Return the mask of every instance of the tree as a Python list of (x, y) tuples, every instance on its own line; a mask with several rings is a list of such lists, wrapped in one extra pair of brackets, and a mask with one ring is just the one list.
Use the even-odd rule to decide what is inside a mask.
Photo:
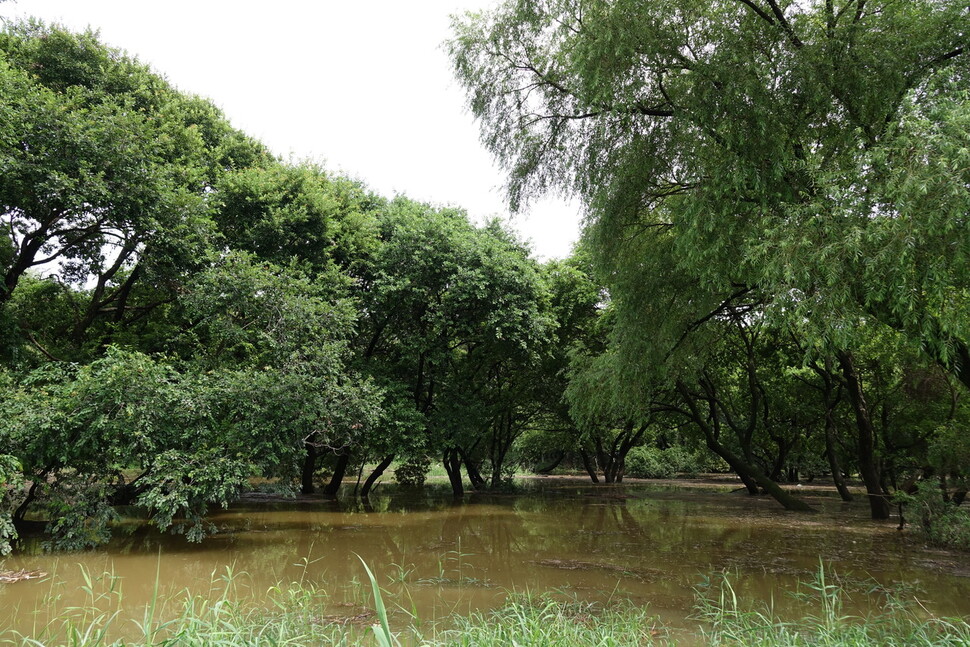
[(156, 288), (179, 278), (204, 255), (214, 233), (209, 195), (216, 178), (228, 169), (268, 157), (262, 147), (230, 128), (220, 112), (206, 101), (179, 93), (145, 66), (101, 44), (93, 33), (75, 34), (29, 21), (6, 26), (0, 34), (0, 147), (4, 167), (0, 182), (0, 211), (4, 232), (0, 248), (0, 309), (10, 301), (28, 270), (41, 268), (70, 290), (90, 285), (67, 333), (76, 346), (82, 343), (87, 332), (98, 319), (122, 325), (128, 315), (143, 317), (145, 312), (172, 299), (171, 289), (154, 302), (139, 302), (131, 296), (141, 282)]
[(54, 546), (78, 548), (106, 541), (113, 505), (137, 505), (147, 510), (160, 529), (173, 528), (198, 541), (212, 529), (204, 518), (211, 505), (228, 505), (248, 483), (251, 476), (278, 478), (284, 487), (297, 480), (307, 448), (337, 448), (360, 443), (380, 420), (382, 393), (371, 381), (346, 368), (356, 312), (347, 300), (333, 299), (331, 281), (313, 282), (296, 270), (257, 261), (246, 253), (226, 253), (185, 286), (180, 305), (192, 324), (172, 346), (182, 355), (155, 357), (110, 346), (102, 357), (83, 365), (52, 361), (26, 374), (0, 373), (6, 396), (0, 404), (0, 443), (18, 463), (29, 486), (5, 492), (5, 511), (17, 525), (24, 525), (28, 512), (46, 521)]
[[(396, 456), (410, 452), (441, 452), (457, 496), (463, 489), (459, 468), (464, 465), (473, 482), (483, 486), (484, 480), (477, 472), (480, 457), (473, 457), (473, 447), (489, 455), (494, 476), (523, 423), (532, 415), (523, 415), (524, 386), (515, 372), (533, 367), (538, 346), (548, 337), (551, 322), (541, 306), (546, 295), (536, 266), (520, 243), (496, 223), (475, 228), (463, 212), (453, 209), (438, 209), (397, 197), (381, 216), (381, 241), (368, 272), (361, 279), (362, 330), (358, 340), (359, 366), (393, 393), (406, 395), (423, 421), (421, 432), (382, 443), (379, 467), (371, 476), (375, 480)], [(369, 478), (365, 490), (375, 481)]]
[[(965, 42), (970, 19), (961, 2), (817, 1), (742, 0), (715, 2), (584, 2), (553, 0), (545, 2), (505, 2), (497, 11), (459, 19), (450, 48), (457, 74), (482, 125), (483, 140), (509, 171), (509, 194), (513, 207), (551, 187), (573, 192), (584, 198), (596, 225), (601, 260), (632, 244), (640, 253), (623, 255), (628, 263), (641, 263), (654, 245), (646, 241), (674, 232), (671, 271), (697, 283), (713, 304), (698, 320), (741, 291), (758, 291), (767, 317), (796, 325), (813, 347), (851, 348), (859, 321), (873, 317), (921, 342), (926, 352), (970, 385), (967, 255), (970, 245), (966, 220), (970, 198), (966, 153), (968, 144)], [(659, 279), (644, 270), (634, 296), (611, 284), (615, 299), (644, 299)], [(660, 331), (659, 346), (673, 346), (682, 331)]]
[(312, 277), (337, 268), (350, 276), (359, 277), (366, 272), (378, 242), (378, 226), (377, 211), (384, 207), (384, 201), (370, 193), (358, 183), (329, 173), (316, 165), (305, 163), (293, 166), (275, 162), (249, 166), (224, 174), (214, 187), (213, 200), (216, 206), (214, 218), (225, 241), (231, 248), (250, 252), (267, 261), (284, 266), (294, 261)]

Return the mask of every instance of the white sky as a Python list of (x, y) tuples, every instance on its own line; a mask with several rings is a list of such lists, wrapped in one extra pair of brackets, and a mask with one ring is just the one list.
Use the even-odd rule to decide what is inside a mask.
[[(278, 154), (322, 162), (327, 168), (355, 177), (385, 196), (401, 193), (422, 201), (464, 207), (477, 222), (494, 215), (509, 218), (501, 193), (503, 176), (479, 142), (477, 126), (465, 107), (463, 93), (454, 79), (441, 43), (450, 36), (449, 15), (488, 6), (491, 0), (282, 0), (257, 2), (222, 0), (147, 2), (143, 0), (12, 0), (0, 4), (0, 17), (33, 16), (77, 30), (100, 29), (104, 43), (124, 49), (150, 65), (180, 89), (208, 97), (226, 113), (234, 126), (264, 142)], [(512, 217), (513, 226), (541, 258), (566, 256), (579, 233), (579, 207), (551, 198), (535, 204), (530, 212)]]

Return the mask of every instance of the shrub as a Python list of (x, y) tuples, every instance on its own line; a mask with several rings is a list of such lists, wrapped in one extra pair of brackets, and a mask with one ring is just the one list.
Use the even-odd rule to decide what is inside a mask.
[(918, 482), (915, 494), (897, 494), (897, 498), (905, 504), (915, 526), (931, 543), (970, 551), (970, 510), (966, 506), (958, 505), (945, 499), (938, 480)]
[(710, 452), (703, 450), (692, 451), (681, 445), (675, 445), (663, 450), (650, 446), (635, 447), (631, 450), (626, 459), (626, 475), (637, 478), (650, 478), (667, 479), (678, 475), (692, 479), (702, 472), (721, 472), (730, 471), (726, 463), (719, 457)]
[(642, 446), (633, 448), (625, 458), (626, 475), (637, 478), (650, 478), (661, 479), (672, 478), (675, 471), (667, 457), (665, 452), (655, 447)]
[(397, 483), (403, 487), (416, 488), (422, 487), (425, 483), (426, 477), (431, 465), (431, 459), (426, 456), (410, 457), (396, 467), (394, 474)]

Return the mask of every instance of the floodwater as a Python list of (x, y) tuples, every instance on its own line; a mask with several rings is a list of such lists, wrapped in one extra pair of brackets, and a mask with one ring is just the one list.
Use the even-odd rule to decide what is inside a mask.
[[(712, 575), (725, 571), (742, 600), (769, 602), (784, 613), (787, 591), (816, 575), (820, 564), (860, 590), (878, 585), (919, 601), (929, 614), (970, 617), (970, 560), (963, 554), (927, 548), (910, 533), (896, 530), (897, 521), (879, 523), (868, 520), (865, 502), (846, 503), (822, 494), (805, 497), (822, 511), (814, 515), (787, 513), (766, 497), (638, 484), (603, 486), (577, 480), (545, 479), (530, 481), (519, 494), (484, 497), (455, 505), (444, 490), (429, 489), (417, 494), (380, 490), (368, 508), (352, 500), (336, 502), (305, 498), (287, 501), (255, 496), (211, 517), (219, 532), (197, 545), (176, 536), (159, 534), (132, 520), (121, 525), (111, 545), (93, 552), (45, 554), (38, 550), (8, 557), (0, 566), (3, 570), (43, 570), (49, 577), (0, 586), (0, 627), (29, 636), (45, 624), (49, 609), (86, 605), (110, 584), (123, 590), (123, 613), (138, 618), (157, 588), (162, 597), (176, 598), (187, 593), (204, 594), (221, 586), (226, 572), (235, 573), (238, 595), (258, 598), (274, 585), (309, 581), (328, 591), (335, 614), (354, 614), (371, 601), (358, 555), (368, 563), (387, 592), (388, 606), (408, 609), (427, 621), (501, 605), (510, 591), (548, 592), (606, 604), (621, 599), (644, 605), (664, 623), (687, 632), (699, 622), (690, 618), (696, 592)], [(847, 611), (865, 613), (866, 595), (852, 600)]]

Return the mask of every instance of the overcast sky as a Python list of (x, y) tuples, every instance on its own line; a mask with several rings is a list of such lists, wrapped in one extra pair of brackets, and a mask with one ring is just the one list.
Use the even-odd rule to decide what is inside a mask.
[[(105, 42), (129, 51), (182, 90), (206, 96), (225, 111), (234, 126), (255, 137), (284, 157), (309, 158), (360, 180), (384, 196), (402, 192), (417, 200), (465, 207), (477, 222), (494, 215), (509, 218), (501, 196), (502, 175), (478, 140), (478, 127), (465, 108), (463, 93), (452, 76), (442, 42), (449, 37), (449, 15), (487, 7), (491, 0), (283, 0), (256, 2), (213, 0), (150, 2), (135, 0), (13, 0), (0, 4), (0, 17), (33, 16), (80, 30), (89, 26), (100, 31)], [(550, 198), (534, 206), (530, 213), (515, 216), (511, 222), (541, 258), (566, 256), (579, 233), (578, 208)]]

